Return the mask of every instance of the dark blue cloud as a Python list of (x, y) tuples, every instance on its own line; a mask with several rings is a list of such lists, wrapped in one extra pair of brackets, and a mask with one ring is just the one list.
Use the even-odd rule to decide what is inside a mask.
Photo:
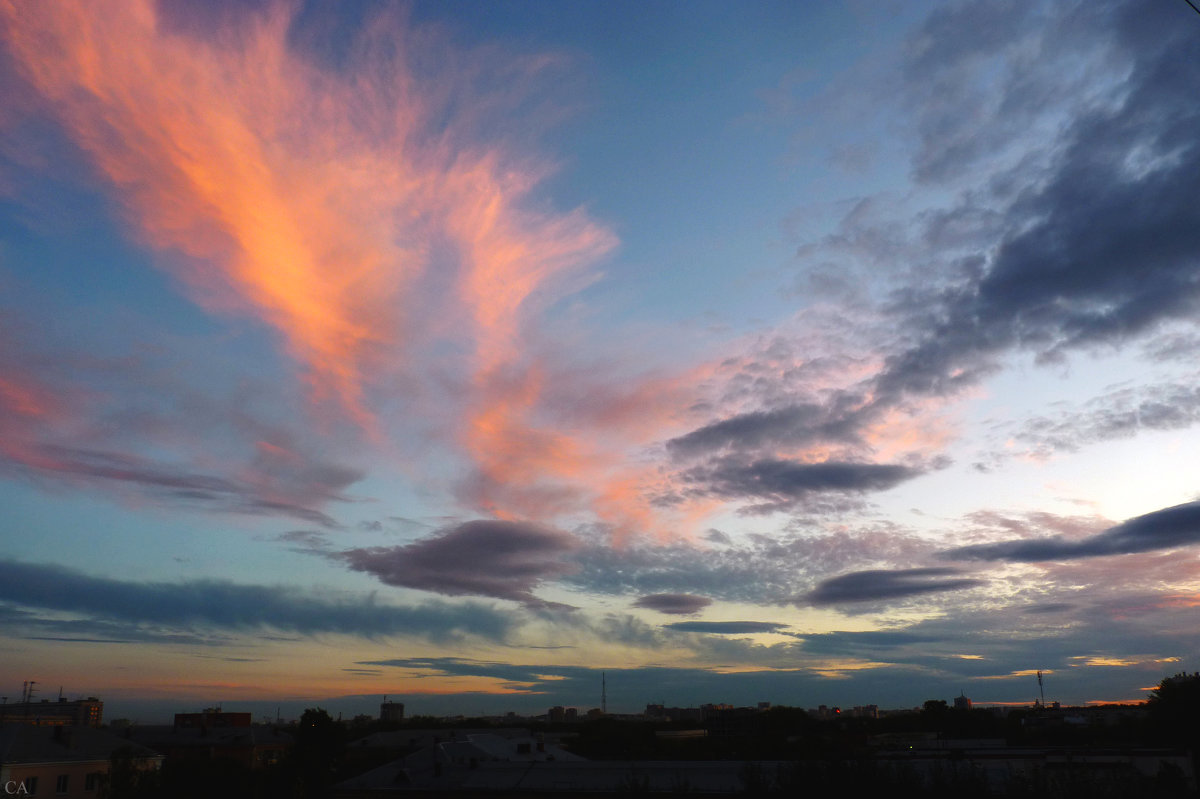
[[(1065, 125), (1045, 164), (1034, 161), (1007, 178), (1026, 187), (1001, 209), (1002, 223), (980, 251), (963, 257), (956, 278), (929, 291), (911, 290), (897, 304), (915, 338), (912, 345), (892, 354), (875, 384), (879, 402), (893, 403), (899, 395), (951, 394), (996, 368), (996, 356), (1011, 349), (1030, 349), (1042, 359), (1056, 359), (1069, 350), (1121, 342), (1156, 330), (1163, 321), (1194, 319), (1200, 306), (1200, 192), (1200, 109), (1193, 99), (1200, 82), (1200, 42), (1182, 7), (1133, 3), (1088, 5), (1085, 13), (1071, 12), (1027, 29), (1031, 38), (1052, 57), (1065, 50), (1102, 53), (1114, 67), (1129, 70), (1107, 102), (1081, 106)], [(961, 36), (980, 38), (983, 27), (941, 26), (945, 13), (935, 14), (920, 39), (934, 55), (913, 64), (913, 84), (949, 87), (963, 68), (951, 55), (961, 49)], [(958, 113), (958, 121), (926, 130), (929, 152), (940, 152), (937, 175), (961, 173), (988, 151), (987, 133), (994, 127)], [(1036, 72), (1036, 60), (1001, 78), (990, 90), (1006, 98), (988, 119), (1003, 124), (1003, 117), (1031, 120), (1051, 108), (1043, 91), (1060, 76)], [(971, 3), (956, 10), (955, 18), (992, 15), (991, 3)], [(948, 145), (955, 141), (983, 147), (957, 151)], [(976, 212), (966, 204), (949, 214)], [(1041, 41), (1042, 32), (1054, 33), (1054, 41)]]
[(982, 580), (960, 576), (961, 572), (955, 569), (934, 567), (896, 570), (867, 570), (843, 575), (825, 580), (803, 598), (804, 602), (814, 605), (832, 605), (850, 603), (875, 602), (907, 598), (919, 595), (971, 588), (983, 584)]
[[(411, 679), (434, 678), (448, 676), (471, 676), (496, 678), (511, 682), (540, 683), (554, 681), (559, 677), (575, 677), (581, 674), (591, 674), (591, 669), (576, 667), (529, 666), (493, 661), (484, 661), (451, 657), (433, 657), (429, 658), (396, 658), (356, 662), (356, 666), (368, 666), (402, 668), (416, 672)], [(546, 680), (546, 675), (551, 675), (551, 680)]]
[(1070, 603), (1060, 602), (1054, 602), (1052, 603), (1044, 603), (1032, 605), (1021, 609), (1021, 613), (1038, 615), (1049, 614), (1057, 614), (1066, 613), (1077, 610), (1078, 606)]
[(878, 630), (874, 631), (839, 631), (827, 633), (803, 635), (802, 651), (807, 654), (879, 657), (894, 657), (896, 650), (903, 648), (931, 644), (939, 644), (946, 643), (941, 637), (935, 634), (901, 630)]
[[(348, 601), (323, 600), (298, 589), (236, 584), (215, 579), (176, 583), (142, 583), (89, 576), (63, 567), (6, 561), (0, 563), (0, 601), (36, 611), (65, 611), (103, 622), (105, 630), (121, 629), (113, 625), (129, 625), (128, 635), (108, 636), (144, 639), (142, 625), (192, 632), (215, 631), (236, 632), (269, 629), (302, 634), (341, 633), (371, 637), (406, 634), (444, 640), (471, 634), (495, 640), (504, 639), (514, 620), (502, 612), (484, 606), (429, 603), (413, 606), (396, 606), (377, 603), (371, 598)], [(90, 621), (76, 623), (76, 629), (86, 630)]]
[(886, 490), (923, 474), (920, 469), (900, 464), (883, 464), (834, 461), (812, 463), (766, 458), (746, 462), (726, 457), (683, 472), (684, 479), (698, 486), (700, 492), (728, 499), (757, 500), (758, 504), (752, 507), (757, 513), (791, 509), (816, 494), (860, 494), (865, 492)]
[(779, 632), (787, 629), (789, 625), (777, 623), (749, 621), (690, 621), (678, 622), (664, 625), (664, 629), (686, 632), (738, 635)]
[(658, 611), (665, 614), (686, 615), (698, 612), (711, 604), (712, 600), (706, 597), (683, 593), (663, 593), (644, 596), (634, 602), (634, 606)]
[(784, 444), (795, 445), (824, 441), (858, 442), (858, 438), (852, 415), (837, 413), (835, 408), (806, 402), (777, 409), (746, 412), (710, 424), (667, 442), (667, 449), (676, 457), (691, 457), (725, 449), (738, 451), (772, 447)]
[(1020, 539), (988, 544), (971, 545), (943, 551), (938, 556), (948, 560), (969, 560), (1031, 562), (1073, 559), (1142, 552), (1190, 546), (1200, 543), (1200, 502), (1192, 502), (1160, 510), (1137, 517), (1095, 535), (1076, 540), (1054, 537), (1035, 539)]
[(404, 546), (354, 549), (332, 555), (356, 570), (371, 574), (386, 584), (424, 590), (449, 595), (477, 595), (516, 601), (531, 607), (554, 606), (534, 596), (533, 589), (543, 581), (571, 573), (575, 568), (568, 559), (580, 543), (569, 534), (536, 524), (494, 520), (476, 520), (441, 530), (429, 537)]
[[(560, 667), (506, 664), (453, 658), (397, 659), (357, 662), (358, 667), (390, 667), (427, 672), (429, 677), (452, 675), (489, 677), (505, 681), (515, 693), (489, 695), (477, 692), (453, 697), (435, 696), (413, 697), (405, 708), (414, 713), (435, 705), (445, 712), (502, 712), (515, 707), (539, 714), (555, 704), (585, 708), (600, 706), (602, 670), (605, 676), (609, 709), (618, 712), (639, 712), (650, 702), (669, 706), (696, 707), (704, 703), (726, 703), (751, 707), (762, 701), (808, 708), (823, 704), (850, 706), (893, 697), (903, 705), (915, 705), (936, 694), (943, 676), (932, 676), (925, 670), (900, 666), (888, 671), (856, 672), (856, 681), (836, 679), (801, 668), (726, 674), (713, 669), (656, 667), (618, 668)], [(897, 673), (904, 675), (901, 690), (897, 690)]]

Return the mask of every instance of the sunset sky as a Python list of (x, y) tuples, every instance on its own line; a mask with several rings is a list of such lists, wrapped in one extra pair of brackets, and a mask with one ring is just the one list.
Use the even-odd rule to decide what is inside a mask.
[(370, 713), (385, 693), (417, 713), (544, 712), (549, 705), (598, 706), (603, 669), (611, 711), (711, 702), (900, 707), (964, 693), (978, 703), (1033, 701), (1042, 669), (1048, 701), (1137, 701), (1165, 675), (1200, 668), (1200, 17), (1183, 0), (929, 3), (535, 2), (444, 3), (0, 2), (0, 692), (16, 702), (23, 679), (37, 679), (40, 697), (100, 695), (110, 716), (150, 720), (216, 703)]

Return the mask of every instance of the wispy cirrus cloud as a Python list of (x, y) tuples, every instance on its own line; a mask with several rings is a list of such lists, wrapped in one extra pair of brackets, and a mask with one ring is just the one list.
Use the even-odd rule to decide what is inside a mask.
[[(156, 496), (172, 504), (239, 514), (284, 516), (330, 528), (339, 526), (337, 521), (316, 507), (337, 495), (293, 499), (249, 482), (215, 475), (198, 474), (169, 464), (156, 463), (140, 457), (121, 453), (78, 449), (48, 445), (24, 450), (20, 465), (35, 473), (83, 483), (113, 483), (131, 487), (145, 495)], [(357, 481), (361, 475), (349, 470), (338, 470), (331, 485), (325, 487), (335, 491)], [(263, 479), (275, 479), (269, 472), (261, 472)], [(310, 488), (315, 488), (314, 481), (306, 480)]]
[(132, 235), (157, 253), (157, 263), (184, 284), (191, 299), (213, 314), (249, 318), (274, 331), (288, 356), (301, 367), (315, 419), (347, 418), (386, 449), (379, 411), (401, 402), (416, 434), (465, 455), (473, 468), (454, 488), (458, 500), (480, 513), (504, 519), (555, 518), (585, 511), (622, 531), (668, 528), (650, 501), (662, 481), (652, 469), (629, 470), (629, 453), (658, 434), (651, 421), (679, 415), (693, 373), (643, 376), (619, 393), (595, 374), (587, 427), (555, 402), (564, 371), (536, 325), (542, 310), (590, 279), (583, 271), (616, 246), (616, 237), (581, 209), (557, 211), (539, 198), (539, 188), (556, 166), (529, 151), (529, 132), (557, 112), (538, 100), (566, 60), (559, 54), (461, 48), (443, 31), (395, 11), (367, 14), (351, 46), (335, 59), (322, 49), (325, 19), (280, 2), (252, 9), (199, 11), (141, 0), (104, 13), (86, 6), (5, 6), (0, 21), (6, 50), (39, 110), (58, 124), (124, 209)]
[[(245, 385), (231, 397), (176, 371), (172, 360), (184, 353), (164, 349), (135, 356), (109, 357), (69, 352), (62, 343), (30, 334), (32, 325), (11, 317), (0, 329), (0, 471), (46, 486), (71, 486), (134, 502), (148, 499), (166, 505), (213, 512), (286, 517), (330, 528), (341, 526), (326, 509), (351, 500), (350, 490), (366, 473), (340, 460), (335, 447), (316, 443), (304, 426), (287, 424), (288, 406), (266, 386)], [(18, 351), (12, 341), (33, 340)]]
[(1046, 458), (1112, 440), (1128, 439), (1148, 431), (1173, 431), (1186, 429), (1200, 423), (1200, 394), (1193, 381), (1165, 381), (1149, 385), (1115, 387), (1077, 406), (1066, 406), (1051, 414), (1035, 416), (1003, 428), (1012, 445), (987, 455), (976, 467), (986, 469), (996, 462), (1018, 454), (1038, 458)]

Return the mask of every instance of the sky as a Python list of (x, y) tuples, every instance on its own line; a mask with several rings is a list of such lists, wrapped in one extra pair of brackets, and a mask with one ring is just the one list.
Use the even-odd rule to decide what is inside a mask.
[(417, 714), (541, 713), (551, 706), (599, 707), (603, 671), (609, 711), (707, 703), (906, 707), (965, 694), (978, 703), (1031, 703), (1041, 669), (1048, 702), (1138, 701), (1165, 676), (1200, 667), (1200, 500), (1195, 453), (1200, 451), (1200, 17), (1184, 2), (745, 3), (638, 1), (560, 3), (0, 2), (0, 584), (0, 689), (16, 702), (22, 681), (37, 680), (38, 697), (99, 695), (112, 716), (154, 722), (206, 706), (372, 712), (385, 694)]

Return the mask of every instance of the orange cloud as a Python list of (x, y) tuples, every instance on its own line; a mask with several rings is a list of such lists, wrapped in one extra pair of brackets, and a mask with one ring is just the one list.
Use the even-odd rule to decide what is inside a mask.
[[(979, 676), (975, 679), (980, 679), (997, 680), (1036, 676), (1039, 673), (1037, 669), (1026, 669), (1022, 670), (1015, 670), (1006, 674)], [(1045, 675), (1049, 675), (1055, 673), (1053, 669), (1044, 669), (1040, 672)]]
[(58, 391), (21, 370), (15, 363), (0, 362), (5, 373), (0, 376), (0, 458), (35, 468), (53, 471), (60, 469), (60, 464), (36, 444), (38, 439), (70, 417), (71, 410)]
[(863, 431), (863, 438), (881, 461), (896, 460), (910, 455), (944, 451), (959, 434), (957, 422), (953, 418), (953, 413), (947, 409), (948, 401), (943, 398), (929, 398), (910, 402), (907, 407), (890, 409)]
[[(626, 407), (648, 393), (639, 386), (601, 399), (578, 420), (545, 420), (544, 401), (546, 382), (553, 379), (539, 363), (506, 373), (493, 373), (483, 384), (462, 433), (462, 442), (479, 472), (463, 493), (464, 501), (501, 519), (569, 519), (584, 511), (610, 526), (619, 540), (636, 531), (666, 539), (685, 532), (693, 523), (716, 507), (713, 502), (699, 501), (669, 512), (654, 507), (651, 500), (669, 488), (654, 466), (637, 462), (634, 450), (655, 432), (659, 435), (681, 424), (676, 402), (647, 401), (640, 416)], [(650, 377), (646, 384), (660, 386), (675, 401), (679, 390), (665, 390), (670, 380)]]
[[(628, 478), (607, 479), (625, 453), (540, 418), (545, 376), (525, 359), (523, 338), (540, 307), (569, 285), (564, 279), (613, 248), (616, 238), (579, 211), (561, 213), (533, 207), (532, 193), (549, 168), (478, 137), (482, 102), (473, 102), (470, 72), (485, 70), (468, 55), (439, 54), (440, 75), (411, 67), (431, 38), (396, 16), (381, 16), (366, 26), (345, 66), (335, 69), (288, 43), (295, 10), (285, 3), (215, 23), (201, 36), (169, 19), (151, 0), (106, 5), (61, 3), (22, 4), (0, 0), (0, 23), (8, 50), (29, 84), (122, 202), (135, 235), (164, 254), (163, 263), (206, 309), (255, 317), (277, 332), (288, 354), (304, 368), (312, 401), (323, 410), (336, 410), (376, 436), (380, 433), (370, 394), (374, 379), (410, 367), (419, 374), (422, 349), (438, 336), (453, 340), (468, 391), (459, 408), (438, 408), (440, 415), (462, 413), (456, 438), (481, 474), (470, 503), (503, 519), (564, 514), (580, 496), (595, 496), (606, 516), (646, 517), (645, 510), (617, 511), (615, 505), (638, 502)], [(613, 408), (635, 439), (644, 438), (649, 420), (668, 412), (660, 401), (658, 412), (642, 416)], [(518, 78), (534, 75), (548, 62), (532, 58), (514, 71)], [(33, 407), (14, 385), (3, 387), (8, 402)], [(286, 454), (260, 448), (260, 455), (282, 464)], [(645, 408), (649, 387), (629, 402)]]
[(464, 253), (467, 264), (460, 287), (462, 301), (472, 311), (477, 331), (478, 374), (485, 379), (500, 367), (512, 364), (520, 355), (516, 340), (523, 307), (537, 290), (555, 277), (601, 255), (616, 243), (611, 233), (590, 223), (580, 211), (564, 216), (541, 215), (520, 209), (515, 203), (531, 189), (532, 176), (505, 172), (492, 156), (485, 156), (447, 185), (453, 201), (448, 217), (449, 228)]
[[(494, 135), (515, 97), (554, 60), (461, 52), (395, 14), (372, 19), (337, 65), (295, 42), (296, 6), (283, 2), (183, 26), (152, 0), (102, 3), (0, 1), (0, 36), (15, 67), (125, 209), (133, 234), (162, 255), (161, 262), (205, 309), (258, 320), (276, 334), (285, 352), (302, 367), (314, 407), (349, 419), (378, 440), (383, 437), (380, 404), (402, 373), (424, 389), (434, 374), (462, 390), (439, 407), (420, 409), (465, 453), (475, 473), (459, 496), (470, 508), (506, 519), (568, 520), (587, 513), (619, 532), (650, 531), (667, 538), (713, 511), (717, 502), (674, 495), (668, 476), (649, 462), (641, 448), (687, 430), (699, 385), (720, 373), (721, 361), (672, 375), (626, 380), (621, 390), (584, 380), (598, 397), (578, 412), (557, 413), (551, 400), (558, 375), (536, 353), (538, 312), (574, 286), (582, 271), (617, 246), (614, 234), (579, 210), (561, 212), (538, 203), (537, 188), (552, 168)], [(876, 367), (867, 357), (826, 370), (764, 344), (770, 357), (759, 365), (784, 388), (825, 380), (855, 381)], [(945, 425), (914, 424), (917, 410), (884, 419), (868, 438), (883, 458), (945, 444)], [(285, 449), (259, 446), (255, 464), (295, 477), (294, 485), (342, 485), (351, 475), (312, 479)], [(295, 501), (293, 489), (250, 470), (244, 476), (270, 501)], [(0, 385), (0, 401), (22, 410), (37, 406), (18, 387)], [(827, 459), (831, 452), (812, 448), (805, 457)], [(653, 500), (671, 496), (671, 510)]]
[(0, 377), (0, 408), (5, 418), (12, 416), (40, 418), (48, 415), (57, 404), (52, 395), (39, 386), (23, 384), (10, 375)]
[[(250, 314), (278, 332), (289, 354), (305, 367), (313, 399), (339, 409), (366, 429), (374, 423), (366, 391), (375, 372), (401, 356), (404, 343), (416, 333), (406, 323), (406, 310), (430, 303), (412, 299), (415, 282), (430, 266), (430, 249), (446, 239), (461, 253), (459, 301), (476, 323), (475, 336), (483, 365), (501, 363), (512, 345), (521, 307), (548, 279), (607, 250), (614, 238), (580, 214), (533, 214), (521, 206), (542, 174), (496, 148), (456, 139), (455, 120), (440, 121), (451, 94), (470, 82), (455, 75), (418, 77), (408, 62), (423, 45), (401, 18), (383, 16), (366, 28), (348, 65), (337, 71), (288, 43), (294, 8), (281, 3), (195, 37), (167, 20), (153, 1), (133, 0), (115, 5), (2, 2), (3, 35), (13, 59), (65, 129), (123, 201), (138, 237), (171, 256), (168, 265), (207, 309)], [(450, 304), (443, 315), (460, 315), (450, 297), (435, 297), (432, 304)]]
[[(316, 394), (330, 394), (359, 422), (368, 418), (362, 397), (362, 373), (369, 345), (381, 337), (376, 324), (401, 277), (416, 267), (410, 253), (393, 243), (386, 217), (363, 203), (342, 204), (356, 190), (383, 189), (396, 170), (374, 173), (384, 154), (359, 138), (346, 139), (347, 124), (333, 124), (347, 112), (348, 86), (299, 59), (284, 45), (289, 18), (281, 8), (250, 21), (250, 28), (236, 35), (225, 33), (205, 42), (166, 30), (153, 3), (133, 2), (100, 6), (68, 3), (3, 4), (8, 49), (71, 136), (125, 201), (138, 234), (153, 246), (184, 255), (172, 267), (209, 308), (249, 310), (280, 331), (291, 354), (308, 367)], [(356, 160), (362, 175), (356, 179), (349, 166)]]
[[(1178, 594), (1165, 597), (1155, 606), (1161, 608), (1191, 608), (1200, 606), (1200, 594)], [(1178, 660), (1178, 658), (1169, 658), (1165, 661), (1171, 661)]]
[[(403, 20), (381, 17), (364, 32), (359, 56), (339, 73), (288, 45), (292, 8), (280, 4), (259, 15), (242, 15), (238, 30), (214, 29), (202, 39), (172, 28), (155, 4), (144, 0), (101, 7), (84, 4), (0, 4), (8, 49), (46, 105), (123, 201), (138, 237), (172, 256), (164, 261), (207, 309), (252, 315), (278, 332), (289, 354), (305, 368), (313, 401), (336, 408), (367, 430), (377, 425), (368, 394), (373, 375), (415, 358), (422, 334), (405, 315), (410, 310), (439, 325), (436, 334), (466, 340), (469, 397), (463, 402), (459, 441), (481, 474), (470, 503), (501, 518), (559, 516), (590, 495), (605, 517), (649, 518), (631, 477), (608, 478), (626, 453), (540, 419), (545, 375), (523, 358), (522, 333), (561, 280), (614, 247), (615, 237), (579, 212), (532, 211), (530, 195), (547, 169), (460, 134), (453, 125), (474, 130), (474, 119), (433, 124), (455, 87), (421, 82), (406, 62), (406, 49), (420, 46)], [(632, 436), (617, 434), (619, 441), (644, 439), (649, 424), (671, 411), (661, 402), (648, 414), (653, 383), (609, 409)], [(33, 402), (8, 385), (5, 395), (23, 407)], [(260, 455), (282, 462), (283, 454), (261, 450)], [(445, 84), (463, 84), (461, 76), (447, 75)], [(429, 293), (431, 281), (451, 290)]]

